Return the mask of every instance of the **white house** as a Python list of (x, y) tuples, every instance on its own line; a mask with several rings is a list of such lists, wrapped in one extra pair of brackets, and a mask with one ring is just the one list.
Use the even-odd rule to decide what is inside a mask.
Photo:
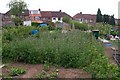
[(64, 18), (60, 17), (59, 18), (57, 17), (52, 17), (52, 22), (56, 23), (57, 22), (63, 23), (61, 22), (63, 22), (62, 19)]

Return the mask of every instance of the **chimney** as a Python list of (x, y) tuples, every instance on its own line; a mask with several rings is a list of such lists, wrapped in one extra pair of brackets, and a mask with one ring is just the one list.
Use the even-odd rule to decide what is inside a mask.
[(79, 13), (82, 14), (82, 12)]
[(41, 11), (40, 7), (38, 10)]
[(62, 12), (62, 10), (59, 10), (59, 12)]

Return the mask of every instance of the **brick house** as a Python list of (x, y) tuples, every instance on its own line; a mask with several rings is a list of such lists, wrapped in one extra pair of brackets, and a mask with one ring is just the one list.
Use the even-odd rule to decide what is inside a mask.
[(96, 15), (88, 14), (82, 14), (82, 12), (78, 13), (77, 14), (73, 16), (73, 19), (82, 23), (88, 23), (90, 25), (96, 25)]
[(64, 22), (62, 21), (63, 17), (67, 16), (72, 19), (72, 17), (66, 13), (61, 11), (61, 10), (57, 11), (41, 11), (41, 14), (43, 22), (50, 22), (50, 21), (54, 23), (58, 22), (60, 23)]
[[(20, 16), (23, 20), (21, 21), (25, 22), (26, 21), (27, 22), (28, 21), (40, 23), (47, 23), (48, 24), (50, 22), (56, 23), (57, 22), (62, 23), (63, 21), (62, 22), (63, 17), (67, 16), (72, 19), (72, 17), (66, 13), (61, 11), (62, 10), (58, 11), (42, 11), (39, 9), (37, 10), (25, 10), (21, 13), (23, 14), (20, 14)], [(5, 13), (3, 19), (4, 25), (14, 25), (13, 20), (12, 22), (12, 18), (14, 18), (13, 14), (12, 16), (10, 11), (9, 9), (9, 11)]]
[(29, 10), (29, 16), (31, 21), (33, 22), (42, 23), (43, 22), (41, 18), (41, 14), (40, 9), (38, 10)]
[[(4, 14), (3, 15), (3, 26), (12, 25), (13, 27), (14, 23), (12, 19), (13, 18), (15, 17), (11, 14), (11, 10), (10, 10)], [(20, 14), (20, 16), (22, 19), (22, 21), (25, 21), (30, 20), (29, 15), (29, 10), (23, 10), (22, 14)]]

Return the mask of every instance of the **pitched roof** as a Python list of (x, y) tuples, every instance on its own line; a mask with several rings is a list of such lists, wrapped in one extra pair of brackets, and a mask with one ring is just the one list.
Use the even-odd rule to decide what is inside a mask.
[(71, 18), (73, 18), (71, 16), (64, 12), (56, 11), (41, 11), (42, 18), (43, 17), (63, 17), (67, 16)]
[(50, 11), (41, 11), (41, 16), (44, 17), (52, 17), (52, 15)]
[(74, 19), (79, 18), (92, 19), (96, 19), (96, 15), (88, 14), (83, 14), (79, 13), (74, 16), (73, 17)]
[[(19, 15), (24, 16), (29, 16), (29, 10), (23, 10), (23, 12)], [(11, 10), (7, 11), (4, 15), (6, 15), (10, 16), (11, 14)]]

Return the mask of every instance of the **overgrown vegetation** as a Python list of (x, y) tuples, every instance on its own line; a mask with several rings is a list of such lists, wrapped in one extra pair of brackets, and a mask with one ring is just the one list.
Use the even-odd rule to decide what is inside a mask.
[[(94, 76), (92, 77), (101, 78), (108, 78), (115, 77), (113, 78), (119, 77), (119, 69), (116, 65), (108, 63), (108, 59), (104, 56), (104, 50), (102, 46), (98, 43), (94, 37), (92, 39), (92, 43), (91, 45), (90, 35), (91, 34), (79, 31), (70, 31), (65, 34), (62, 34), (59, 30), (52, 33), (48, 30), (42, 31), (42, 28), (39, 33), (39, 34), (34, 35), (28, 34), (34, 29), (39, 29), (39, 27), (11, 27), (7, 28), (4, 28), (3, 31), (3, 50), (2, 54), (3, 62), (5, 59), (9, 60), (28, 63), (38, 64), (36, 63), (45, 63), (45, 61), (52, 64), (57, 64), (63, 67), (70, 68), (81, 68), (89, 72)], [(45, 65), (46, 70), (50, 69), (49, 68), (48, 65)]]

